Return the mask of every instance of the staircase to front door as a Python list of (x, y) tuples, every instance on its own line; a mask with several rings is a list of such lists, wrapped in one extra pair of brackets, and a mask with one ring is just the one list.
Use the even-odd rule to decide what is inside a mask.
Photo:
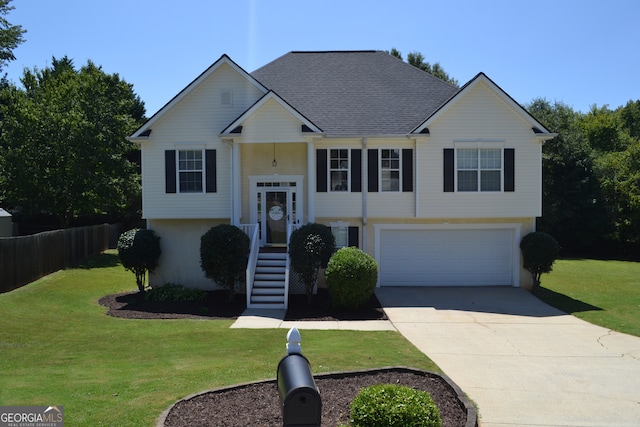
[(262, 248), (258, 255), (251, 297), (251, 307), (258, 308), (284, 309), (287, 295), (285, 290), (286, 262), (287, 253), (286, 248), (278, 249)]

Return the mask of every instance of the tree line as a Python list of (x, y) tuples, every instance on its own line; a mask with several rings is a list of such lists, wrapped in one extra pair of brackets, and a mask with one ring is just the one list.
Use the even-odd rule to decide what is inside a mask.
[(623, 255), (637, 257), (640, 241), (640, 100), (630, 102), (613, 110), (607, 106), (598, 107), (594, 105), (587, 113), (578, 112), (562, 102), (550, 102), (544, 99), (537, 99), (524, 107), (551, 131), (560, 134), (543, 146), (543, 216), (538, 221), (538, 229), (553, 235), (561, 243), (563, 255), (617, 256)]

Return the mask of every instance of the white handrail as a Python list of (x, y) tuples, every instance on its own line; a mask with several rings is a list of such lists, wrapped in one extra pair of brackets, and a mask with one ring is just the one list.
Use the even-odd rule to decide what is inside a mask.
[(286, 240), (287, 244), (286, 253), (285, 276), (284, 302), (284, 306), (285, 312), (288, 308), (289, 283), (290, 273), (290, 264), (289, 249), (290, 237), (293, 230), (293, 223), (289, 222), (287, 225), (287, 238)]
[(259, 229), (258, 224), (241, 224), (239, 227), (250, 237), (251, 241), (250, 252), (246, 270), (246, 289), (247, 307), (250, 307), (251, 301), (251, 297), (255, 273), (256, 269), (259, 250)]

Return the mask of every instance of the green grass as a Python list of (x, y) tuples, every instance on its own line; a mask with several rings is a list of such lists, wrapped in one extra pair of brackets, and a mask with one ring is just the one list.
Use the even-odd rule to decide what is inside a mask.
[[(105, 295), (136, 289), (134, 275), (121, 267), (114, 252), (110, 252), (94, 258), (75, 268), (57, 272), (27, 286), (0, 296), (0, 405), (60, 405), (65, 407), (65, 426), (153, 426), (162, 411), (175, 401), (189, 394), (222, 386), (275, 377), (277, 364), (285, 352), (286, 330), (259, 330), (229, 329), (232, 320), (126, 320), (109, 317), (96, 300)], [(435, 371), (440, 371), (431, 361), (396, 332), (302, 331), (303, 353), (310, 359), (314, 373), (400, 365)]]
[(542, 276), (542, 287), (539, 297), (549, 304), (589, 322), (618, 331), (634, 335), (640, 336), (640, 263), (623, 261), (577, 259), (579, 260), (558, 260), (554, 265), (552, 272)]

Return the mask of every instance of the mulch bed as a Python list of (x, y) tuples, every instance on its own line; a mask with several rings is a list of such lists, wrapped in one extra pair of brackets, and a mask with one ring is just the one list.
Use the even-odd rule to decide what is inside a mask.
[[(443, 427), (463, 427), (476, 425), (475, 410), (465, 398), (458, 399), (459, 390), (455, 389), (441, 377), (427, 372), (403, 368), (384, 368), (379, 370), (315, 375), (315, 381), (320, 393), (322, 405), (322, 426), (335, 427), (348, 424), (350, 403), (362, 387), (380, 384), (401, 384), (429, 392), (439, 409)], [(179, 401), (161, 416), (158, 426), (173, 427), (199, 426), (204, 427), (233, 427), (244, 426), (281, 427), (283, 423), (278, 391), (275, 380), (271, 380), (201, 393)], [(460, 400), (465, 399), (466, 408)], [(467, 417), (467, 410), (471, 416)]]
[[(243, 293), (235, 295), (233, 299), (229, 300), (226, 291), (208, 291), (206, 299), (196, 303), (162, 302), (145, 301), (137, 292), (111, 295), (100, 298), (99, 303), (108, 308), (107, 314), (116, 317), (142, 319), (177, 319), (182, 318), (237, 319), (246, 308), (246, 297)], [(313, 298), (312, 305), (308, 304), (307, 296), (295, 294), (289, 295), (289, 308), (284, 319), (301, 321), (308, 320), (324, 321), (347, 320), (387, 320), (386, 314), (374, 294), (361, 309), (350, 311), (332, 310), (329, 293), (326, 288), (321, 288)]]
[[(347, 424), (349, 417), (349, 405), (361, 387), (378, 384), (402, 384), (429, 392), (439, 408), (444, 426), (475, 426), (475, 409), (463, 398), (459, 400), (458, 392), (440, 376), (419, 371), (390, 369), (314, 376), (322, 398), (322, 426), (333, 427)], [(160, 424), (168, 427), (209, 426), (221, 427), (230, 426), (241, 426), (280, 427), (283, 423), (277, 388), (275, 382), (271, 380), (202, 393), (178, 402), (163, 416)], [(134, 319), (237, 319), (246, 308), (245, 295), (237, 295), (230, 301), (225, 291), (209, 291), (206, 300), (196, 303), (160, 302), (146, 301), (135, 292), (104, 296), (98, 303), (108, 308), (107, 314), (116, 317)], [(317, 321), (354, 320), (387, 320), (386, 316), (376, 297), (372, 296), (366, 305), (359, 310), (346, 312), (332, 310), (327, 289), (319, 289), (313, 300), (313, 305), (308, 305), (306, 295), (290, 295), (289, 306), (285, 319), (298, 321), (313, 320)], [(467, 422), (467, 411), (471, 416)]]

